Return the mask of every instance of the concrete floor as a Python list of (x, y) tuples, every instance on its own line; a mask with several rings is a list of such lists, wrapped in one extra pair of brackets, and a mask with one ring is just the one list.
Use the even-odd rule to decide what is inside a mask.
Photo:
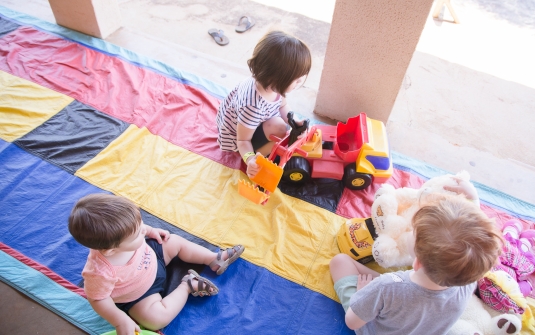
[[(506, 2), (495, 0), (451, 0), (461, 24), (452, 24), (449, 12), (443, 9), (439, 20), (428, 19), (416, 51), (409, 66), (387, 125), (390, 142), (393, 150), (454, 173), (463, 169), (469, 172), (473, 180), (502, 191), (519, 199), (535, 204), (535, 152), (531, 144), (535, 139), (533, 130), (535, 122), (535, 19), (531, 13), (535, 12), (535, 0), (521, 0)], [(119, 0), (124, 26), (105, 40), (204, 78), (230, 89), (250, 74), (246, 62), (259, 38), (269, 30), (278, 29), (291, 33), (305, 41), (312, 50), (313, 67), (305, 86), (289, 95), (289, 102), (295, 111), (326, 122), (334, 122), (313, 114), (335, 0), (224, 0)], [(55, 21), (47, 0), (0, 0), (0, 5), (51, 22)], [(256, 25), (248, 32), (239, 35), (233, 30), (242, 14), (256, 19)], [(223, 29), (231, 42), (226, 47), (218, 46), (206, 32), (211, 28)], [(9, 318), (0, 309), (0, 320), (12, 320), (20, 327), (27, 324), (11, 314)], [(26, 328), (9, 328), (25, 334), (35, 334)], [(61, 334), (78, 334), (74, 328)], [(1, 284), (0, 295), (7, 289)]]

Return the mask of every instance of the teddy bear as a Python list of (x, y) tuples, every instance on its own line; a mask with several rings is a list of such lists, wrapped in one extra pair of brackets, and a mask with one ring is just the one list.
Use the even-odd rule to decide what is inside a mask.
[(383, 184), (380, 189), (376, 192), (374, 201), (371, 208), (371, 215), (377, 236), (372, 246), (372, 254), (377, 263), (384, 268), (410, 266), (414, 259), (414, 238), (411, 220), (417, 210), (427, 202), (432, 200), (433, 195), (444, 193), (453, 194), (457, 193), (445, 190), (444, 186), (456, 187), (459, 181), (469, 181), (470, 177), (467, 171), (462, 171), (454, 175), (449, 174), (431, 178), (418, 189), (404, 187), (396, 189), (391, 184)]
[(472, 294), (464, 311), (460, 318), (449, 331), (446, 335), (515, 335), (520, 333), (522, 323), (519, 314), (506, 314), (496, 311), (488, 306), (474, 294)]
[(535, 330), (533, 327), (533, 317), (527, 301), (522, 294), (520, 287), (513, 277), (510, 276), (506, 271), (493, 269), (484, 275), (478, 282), (478, 291), (480, 299), (474, 294), (470, 297), (465, 310), (459, 319), (449, 331), (447, 335), (473, 335), (477, 334), (482, 335), (516, 335), (524, 328), (527, 330)]

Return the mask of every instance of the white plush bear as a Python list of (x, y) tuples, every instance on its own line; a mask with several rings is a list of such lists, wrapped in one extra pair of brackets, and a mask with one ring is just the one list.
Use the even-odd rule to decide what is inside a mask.
[(453, 192), (444, 190), (444, 185), (457, 186), (457, 181), (452, 177), (468, 181), (470, 177), (466, 171), (462, 171), (455, 175), (446, 175), (433, 178), (424, 183), (420, 189), (404, 188), (396, 189), (391, 185), (384, 183), (375, 195), (375, 199), (370, 210), (372, 210), (371, 217), (373, 221), (377, 236), (378, 236), (373, 245), (372, 254), (377, 263), (384, 268), (407, 266), (411, 266), (414, 259), (414, 238), (412, 226), (412, 218), (418, 209), (427, 202), (431, 200), (434, 194), (444, 193), (457, 194)]
[(473, 293), (470, 299), (465, 310), (459, 319), (450, 330), (447, 335), (516, 335), (520, 333), (522, 325), (520, 316), (516, 314), (503, 314), (493, 309), (486, 304)]

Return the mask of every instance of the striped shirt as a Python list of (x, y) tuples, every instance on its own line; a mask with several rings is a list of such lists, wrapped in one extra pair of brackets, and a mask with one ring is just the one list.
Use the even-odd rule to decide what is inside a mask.
[(268, 102), (260, 95), (256, 89), (254, 78), (249, 78), (242, 82), (233, 90), (230, 93), (224, 101), (220, 104), (216, 120), (218, 128), (218, 140), (221, 150), (228, 151), (238, 151), (237, 142), (237, 126), (238, 122), (247, 128), (251, 129), (255, 129), (267, 120), (280, 115), (279, 109), (282, 101), (281, 96), (274, 102)]

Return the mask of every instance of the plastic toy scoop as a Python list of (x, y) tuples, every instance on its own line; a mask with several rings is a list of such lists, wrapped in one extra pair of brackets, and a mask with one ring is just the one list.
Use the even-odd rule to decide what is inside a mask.
[[(260, 171), (250, 180), (257, 184), (255, 185), (243, 180), (239, 180), (238, 188), (239, 194), (257, 204), (264, 204), (269, 198), (269, 194), (275, 191), (283, 173), (283, 168), (279, 166), (263, 156), (257, 156), (256, 160), (256, 164), (260, 166)], [(258, 187), (259, 186), (265, 190), (263, 193)]]

